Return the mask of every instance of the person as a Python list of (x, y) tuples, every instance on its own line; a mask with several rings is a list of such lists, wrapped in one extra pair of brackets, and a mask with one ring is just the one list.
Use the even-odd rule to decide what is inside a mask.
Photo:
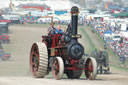
[(57, 33), (55, 32), (56, 30), (54, 27), (54, 23), (52, 22), (51, 21), (50, 26), (48, 29), (48, 35), (53, 35)]
[(72, 33), (72, 29), (71, 24), (69, 24), (67, 29), (66, 32), (67, 34)]
[(63, 30), (62, 30), (60, 25), (58, 25), (58, 28), (56, 30), (56, 34), (63, 34)]
[(105, 42), (104, 47), (104, 49), (107, 49), (107, 44)]

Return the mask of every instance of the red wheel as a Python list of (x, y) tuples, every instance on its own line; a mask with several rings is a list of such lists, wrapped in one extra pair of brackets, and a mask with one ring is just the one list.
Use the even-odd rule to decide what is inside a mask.
[(95, 59), (91, 57), (87, 59), (85, 66), (86, 69), (87, 67), (87, 70), (85, 70), (85, 75), (87, 79), (94, 80), (96, 78), (97, 72), (97, 64)]
[(60, 80), (62, 78), (64, 71), (64, 65), (63, 61), (61, 57), (56, 57), (53, 62), (52, 67), (52, 72), (53, 76), (55, 79)]
[(47, 48), (45, 44), (40, 42), (41, 43), (34, 43), (32, 46), (30, 56), (30, 66), (32, 74), (34, 77), (44, 77), (46, 75), (48, 63), (48, 55)]

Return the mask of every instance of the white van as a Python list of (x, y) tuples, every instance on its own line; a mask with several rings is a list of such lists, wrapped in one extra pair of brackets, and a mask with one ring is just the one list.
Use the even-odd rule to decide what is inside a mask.
[(128, 29), (128, 23), (122, 23), (120, 24), (121, 28), (120, 30), (123, 31), (127, 31)]

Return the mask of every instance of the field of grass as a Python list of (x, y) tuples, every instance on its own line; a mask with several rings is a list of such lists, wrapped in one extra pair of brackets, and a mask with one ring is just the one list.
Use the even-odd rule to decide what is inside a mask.
[[(88, 44), (87, 44), (89, 48), (85, 50), (88, 52), (86, 53), (88, 53), (94, 50), (95, 48), (95, 46), (87, 32), (82, 28), (80, 28), (80, 31), (83, 33), (81, 34), (85, 36), (83, 37), (87, 40)], [(85, 44), (86, 44), (86, 43), (85, 42)]]

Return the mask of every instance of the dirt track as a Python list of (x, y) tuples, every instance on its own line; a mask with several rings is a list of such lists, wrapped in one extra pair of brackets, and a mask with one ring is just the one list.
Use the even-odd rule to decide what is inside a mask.
[[(112, 74), (106, 75), (98, 75), (97, 79), (93, 81), (86, 80), (85, 78), (82, 78), (78, 80), (72, 80), (63, 78), (63, 79), (58, 81), (51, 78), (53, 77), (49, 76), (48, 76), (44, 79), (36, 79), (32, 77), (31, 78), (31, 74), (29, 70), (29, 56), (30, 50), (32, 43), (36, 41), (37, 42), (41, 41), (41, 35), (47, 33), (47, 29), (48, 28), (39, 26), (40, 27), (33, 26), (21, 25), (23, 26), (18, 25), (16, 26), (10, 26), (10, 34), (11, 43), (8, 45), (4, 45), (4, 47), (6, 51), (11, 53), (12, 57), (11, 57), (10, 61), (0, 61), (0, 85), (43, 85), (41, 84), (48, 85), (70, 85), (84, 85), (82, 84), (89, 85), (93, 85), (91, 84), (100, 85), (127, 85), (128, 83), (128, 74), (127, 72), (123, 72), (118, 69), (112, 68), (111, 69)], [(83, 43), (84, 43), (84, 40), (79, 40)]]

